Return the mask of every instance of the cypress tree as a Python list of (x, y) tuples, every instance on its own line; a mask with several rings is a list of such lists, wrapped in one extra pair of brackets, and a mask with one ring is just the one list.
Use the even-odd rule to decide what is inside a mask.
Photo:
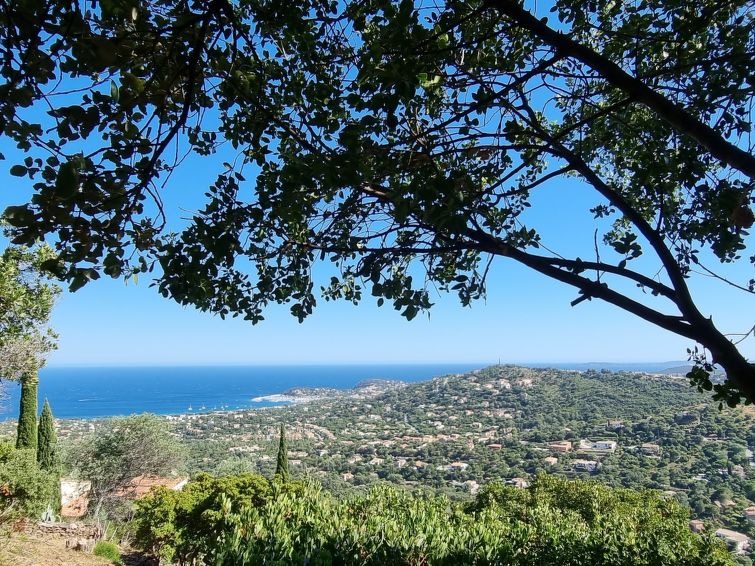
[(53, 416), (48, 400), (45, 399), (43, 409), (39, 423), (38, 430), (37, 459), (37, 463), (41, 469), (51, 471), (55, 469), (56, 465), (56, 437), (54, 429)]
[(289, 480), (289, 469), (287, 443), (285, 435), (285, 429), (283, 424), (280, 425), (280, 436), (275, 475), (285, 482)]
[(37, 429), (37, 419), (38, 403), (37, 399), (38, 379), (37, 374), (27, 374), (21, 378), (21, 394), (17, 432), (17, 440), (16, 447), (20, 449), (36, 449), (38, 432)]

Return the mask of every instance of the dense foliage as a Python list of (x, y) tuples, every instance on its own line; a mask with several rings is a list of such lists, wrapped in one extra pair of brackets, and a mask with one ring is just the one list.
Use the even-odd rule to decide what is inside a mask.
[(104, 558), (115, 564), (123, 564), (118, 546), (114, 543), (108, 541), (100, 540), (95, 545), (92, 551), (92, 555)]
[(35, 376), (39, 369), (43, 366), (46, 353), (55, 348), (55, 335), (48, 326), (49, 321), (54, 303), (60, 291), (59, 288), (47, 281), (43, 275), (42, 265), (53, 258), (53, 251), (45, 245), (32, 248), (13, 246), (6, 247), (0, 255), (0, 344), (0, 379), (22, 380), (27, 375)]
[(11, 443), (0, 442), (0, 524), (7, 520), (19, 517), (31, 517), (38, 518), (48, 507), (53, 502), (58, 491), (58, 476), (39, 468), (36, 461), (36, 452), (31, 449), (15, 449)]
[[(474, 503), (466, 507), (454, 504), (442, 496), (407, 492), (383, 485), (353, 498), (337, 499), (315, 484), (303, 484), (293, 487), (278, 483), (267, 486), (263, 477), (249, 483), (250, 475), (241, 479), (199, 480), (202, 486), (187, 485), (187, 495), (159, 491), (138, 504), (139, 540), (160, 557), (187, 565), (196, 558), (207, 564), (318, 564), (431, 565), (486, 564), (525, 565), (548, 564), (573, 565), (723, 565), (733, 563), (722, 543), (689, 532), (687, 513), (675, 502), (650, 491), (638, 492), (541, 476), (526, 491), (492, 483), (481, 492)], [(209, 496), (196, 498), (198, 493), (219, 494), (208, 507)], [(211, 516), (212, 536), (201, 520)], [(221, 481), (240, 489), (216, 488)]]
[(52, 493), (49, 501), (51, 510), (55, 513), (59, 513), (61, 506), (60, 473), (60, 462), (58, 454), (57, 442), (52, 411), (49, 402), (45, 399), (41, 416), (39, 420), (38, 429), (37, 454), (37, 464), (41, 471), (47, 473), (50, 481), (53, 485)]
[[(746, 238), (753, 223), (752, 103), (755, 80), (755, 23), (752, 0), (555, 1), (547, 6), (524, 6), (517, 0), (463, 1), (383, 0), (328, 2), (320, 0), (106, 1), (47, 0), (11, 3), (0, 15), (0, 131), (22, 150), (9, 172), (33, 181), (34, 198), (5, 211), (19, 244), (54, 234), (60, 257), (46, 266), (78, 288), (104, 273), (115, 278), (158, 268), (159, 291), (182, 303), (259, 322), (268, 303), (284, 302), (300, 320), (314, 309), (318, 296), (360, 301), (367, 292), (411, 318), (432, 305), (434, 287), (457, 293), (464, 305), (484, 295), (489, 259), (506, 258), (574, 288), (576, 304), (596, 297), (703, 346), (691, 356), (700, 365), (690, 378), (722, 401), (755, 400), (755, 369), (697, 302), (687, 279), (700, 271), (752, 294), (755, 280), (729, 281), (716, 272), (715, 263), (754, 263)], [(211, 187), (194, 187), (207, 201), (181, 234), (174, 234), (161, 195), (165, 181), (190, 153), (201, 157), (204, 170), (216, 164), (218, 176)], [(529, 209), (573, 199), (586, 218), (529, 215)], [(571, 250), (558, 237), (574, 225), (588, 226)], [(711, 361), (724, 366), (728, 382), (711, 382)], [(324, 259), (333, 269), (311, 269)]]
[(166, 562), (177, 561), (184, 564), (213, 551), (221, 534), (227, 512), (238, 512), (245, 506), (257, 507), (264, 505), (271, 495), (272, 486), (264, 477), (254, 474), (243, 474), (218, 478), (205, 474), (200, 474), (180, 491), (158, 488), (148, 497), (137, 502), (135, 537), (145, 549)]

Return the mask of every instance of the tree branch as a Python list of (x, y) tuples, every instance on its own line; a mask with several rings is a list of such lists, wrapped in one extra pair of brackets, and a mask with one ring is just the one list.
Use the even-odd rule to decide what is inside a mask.
[(552, 259), (530, 254), (510, 245), (498, 238), (484, 232), (471, 229), (467, 231), (467, 236), (479, 243), (481, 250), (493, 254), (510, 258), (547, 276), (577, 288), (586, 296), (601, 299), (660, 327), (691, 339), (697, 340), (696, 334), (693, 327), (679, 318), (662, 313), (635, 301), (611, 289), (606, 285), (552, 265)]
[(601, 54), (555, 30), (523, 8), (515, 0), (487, 0), (490, 6), (502, 14), (506, 15), (518, 25), (534, 34), (560, 54), (575, 58), (600, 73), (605, 80), (628, 95), (635, 101), (646, 106), (678, 131), (695, 140), (719, 160), (755, 180), (755, 157), (728, 141), (712, 128), (697, 118), (683, 107), (666, 98)]

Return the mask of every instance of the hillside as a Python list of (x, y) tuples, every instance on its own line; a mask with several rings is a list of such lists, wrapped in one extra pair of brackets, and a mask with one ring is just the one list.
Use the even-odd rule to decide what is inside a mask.
[(292, 468), (297, 475), (313, 477), (339, 492), (384, 480), (407, 486), (430, 486), (459, 499), (470, 498), (483, 483), (500, 477), (521, 485), (541, 471), (570, 478), (589, 477), (609, 485), (664, 490), (690, 506), (694, 516), (755, 534), (742, 517), (742, 510), (755, 502), (755, 469), (752, 454), (755, 438), (751, 417), (740, 409), (722, 409), (690, 387), (685, 379), (635, 373), (583, 372), (498, 366), (463, 375), (444, 376), (429, 381), (333, 398), (269, 409), (168, 417), (190, 445), (193, 470), (220, 473), (247, 471), (272, 472), (279, 422), (287, 423)]

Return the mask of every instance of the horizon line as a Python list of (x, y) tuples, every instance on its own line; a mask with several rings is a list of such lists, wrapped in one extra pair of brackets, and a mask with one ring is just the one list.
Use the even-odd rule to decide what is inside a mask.
[(306, 367), (329, 366), (380, 366), (403, 365), (423, 366), (434, 365), (479, 365), (483, 367), (499, 365), (601, 365), (658, 365), (675, 364), (692, 365), (689, 360), (605, 361), (527, 360), (519, 360), (513, 361), (500, 360), (496, 361), (363, 361), (329, 362), (212, 362), (185, 363), (177, 362), (164, 362), (152, 363), (148, 362), (130, 363), (109, 362), (105, 363), (56, 363), (45, 365), (43, 369), (86, 368), (107, 368), (192, 367)]

